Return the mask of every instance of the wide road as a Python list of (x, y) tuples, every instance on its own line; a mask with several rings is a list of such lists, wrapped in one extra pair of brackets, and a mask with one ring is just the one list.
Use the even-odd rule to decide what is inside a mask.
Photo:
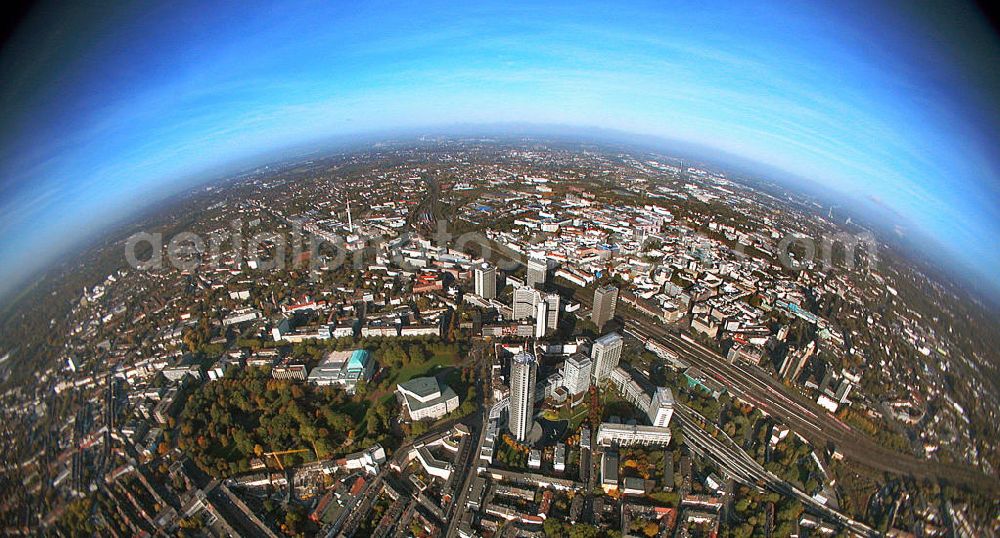
[(476, 366), (477, 372), (476, 376), (478, 403), (476, 412), (467, 423), (479, 424), (470, 428), (476, 437), (475, 443), (469, 447), (470, 454), (467, 460), (461, 468), (456, 468), (455, 472), (463, 473), (463, 478), (459, 480), (456, 498), (451, 511), (454, 515), (447, 520), (446, 538), (455, 538), (458, 534), (458, 528), (467, 509), (466, 504), (473, 479), (478, 474), (476, 470), (479, 464), (480, 453), (484, 440), (489, 417), (486, 409), (491, 398), (492, 392), (486, 381), (491, 379), (490, 374), (492, 361), (485, 361), (486, 355), (482, 346), (476, 346), (473, 350), (473, 362)]

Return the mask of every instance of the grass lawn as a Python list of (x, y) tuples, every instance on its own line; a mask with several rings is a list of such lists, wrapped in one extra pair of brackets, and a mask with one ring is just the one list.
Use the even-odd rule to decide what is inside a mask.
[(576, 432), (580, 427), (583, 422), (587, 420), (589, 409), (589, 405), (580, 405), (575, 409), (576, 413), (569, 417), (569, 423), (568, 432)]
[(434, 374), (438, 370), (446, 367), (455, 365), (457, 361), (457, 356), (450, 354), (433, 355), (429, 360), (421, 362), (412, 362), (402, 368), (397, 372), (393, 381), (394, 384), (402, 383), (414, 378)]
[[(395, 391), (397, 384), (405, 382), (417, 377), (435, 375), (450, 368), (452, 370), (445, 381), (451, 385), (455, 381), (459, 371), (453, 367), (458, 363), (458, 355), (451, 353), (435, 354), (425, 361), (414, 361), (396, 371), (392, 371), (391, 367), (387, 367), (390, 371), (385, 379), (379, 382), (379, 386), (384, 388), (374, 391), (369, 396), (373, 399), (378, 400)], [(461, 397), (465, 393), (460, 393)]]
[(585, 402), (571, 408), (560, 409), (558, 413), (554, 413), (554, 417), (550, 418), (553, 420), (565, 420), (569, 422), (568, 429), (569, 432), (575, 432), (586, 419), (588, 415), (589, 405)]

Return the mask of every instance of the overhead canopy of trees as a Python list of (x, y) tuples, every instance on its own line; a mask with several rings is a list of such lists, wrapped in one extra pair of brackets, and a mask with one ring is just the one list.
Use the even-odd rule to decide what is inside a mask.
[[(249, 470), (249, 460), (266, 452), (308, 448), (308, 452), (284, 455), (283, 464), (288, 465), (315, 458), (327, 458), (354, 450), (351, 441), (356, 435), (367, 437), (373, 427), (376, 434), (387, 431), (390, 410), (384, 409), (388, 404), (375, 405), (369, 418), (366, 404), (350, 400), (344, 392), (330, 388), (319, 388), (284, 380), (271, 380), (265, 370), (251, 368), (240, 372), (237, 376), (202, 385), (188, 399), (180, 416), (178, 443), (202, 469), (214, 476), (224, 476)], [(365, 429), (359, 431), (363, 421)]]

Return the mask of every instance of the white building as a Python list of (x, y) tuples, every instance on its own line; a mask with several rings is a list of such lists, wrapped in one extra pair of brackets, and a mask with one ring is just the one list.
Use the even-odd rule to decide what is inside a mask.
[(622, 367), (616, 367), (612, 371), (608, 378), (611, 384), (615, 387), (625, 400), (645, 412), (650, 408), (652, 398), (645, 388)]
[(534, 469), (540, 469), (541, 465), (541, 454), (540, 450), (536, 449), (532, 449), (529, 451), (528, 464), (529, 468)]
[(606, 423), (602, 423), (598, 429), (596, 443), (601, 446), (629, 446), (633, 445), (664, 446), (669, 444), (671, 437), (670, 428), (664, 427)]
[(333, 386), (338, 386), (353, 393), (359, 381), (369, 381), (374, 373), (374, 361), (368, 351), (363, 349), (351, 351), (331, 351), (324, 358), (309, 374), (308, 381), (316, 385)]
[(513, 302), (512, 307), (514, 320), (522, 320), (530, 318), (534, 316), (536, 312), (536, 306), (540, 299), (539, 298), (540, 295), (538, 291), (528, 287), (518, 287), (514, 290), (513, 297)]
[(514, 289), (512, 308), (513, 319), (522, 320), (534, 317), (537, 326), (541, 321), (540, 327), (545, 330), (556, 329), (558, 325), (561, 303), (561, 297), (557, 294), (544, 294), (534, 289), (527, 287), (519, 287)]
[(576, 395), (587, 391), (591, 384), (592, 368), (593, 364), (590, 358), (580, 353), (575, 353), (569, 356), (564, 363), (562, 373), (563, 381), (563, 385), (571, 395)]
[(566, 445), (560, 443), (555, 446), (553, 456), (553, 469), (558, 472), (564, 472), (566, 468)]
[(440, 478), (442, 480), (447, 481), (454, 470), (453, 465), (449, 462), (440, 460), (433, 455), (424, 445), (419, 448), (411, 449), (411, 459), (415, 457), (420, 463), (428, 475)]
[(397, 385), (397, 390), (411, 420), (438, 419), (459, 408), (459, 399), (456, 393), (449, 387), (441, 383), (434, 377), (419, 377)]
[(513, 357), (511, 367), (511, 378), (510, 385), (511, 389), (510, 412), (508, 428), (517, 441), (525, 441), (533, 424), (534, 388), (535, 390), (537, 365), (533, 355), (522, 351)]
[(671, 419), (674, 407), (674, 397), (670, 388), (664, 387), (658, 387), (655, 392), (650, 406), (647, 412), (651, 423), (655, 426), (660, 427), (667, 427)]
[(387, 461), (384, 448), (380, 444), (376, 444), (363, 451), (350, 454), (341, 459), (336, 461), (336, 466), (342, 468), (349, 470), (363, 469), (370, 474), (377, 474), (381, 465)]
[(608, 377), (614, 369), (618, 365), (623, 345), (623, 338), (615, 332), (611, 332), (597, 339), (594, 343), (592, 347), (591, 357), (594, 363), (593, 375), (596, 382), (599, 383)]
[(544, 338), (546, 331), (546, 326), (548, 303), (543, 301), (539, 301), (536, 306), (535, 321), (535, 329), (534, 334), (535, 338)]
[(488, 264), (484, 263), (476, 267), (474, 273), (474, 286), (475, 294), (485, 299), (494, 299), (496, 296), (496, 269)]
[(260, 316), (260, 313), (256, 309), (248, 308), (235, 311), (223, 319), (223, 325), (228, 326), (245, 322), (257, 320)]

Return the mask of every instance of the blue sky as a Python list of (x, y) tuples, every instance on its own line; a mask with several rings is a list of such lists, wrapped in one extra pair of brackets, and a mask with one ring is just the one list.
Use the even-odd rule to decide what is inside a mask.
[(948, 264), (968, 266), (970, 275), (1000, 290), (1000, 168), (998, 164), (997, 37), (967, 9), (915, 3), (730, 2), (594, 4), (571, 2), (535, 6), (530, 3), (333, 3), (173, 2), (161, 7), (139, 4), (41, 5), (0, 57), (0, 278), (0, 290), (36, 272), (40, 264), (129, 211), (152, 204), (221, 164), (332, 135), (470, 123), (522, 122), (608, 128), (675, 139), (717, 149), (782, 170), (858, 198), (876, 199), (909, 226), (941, 243)]

